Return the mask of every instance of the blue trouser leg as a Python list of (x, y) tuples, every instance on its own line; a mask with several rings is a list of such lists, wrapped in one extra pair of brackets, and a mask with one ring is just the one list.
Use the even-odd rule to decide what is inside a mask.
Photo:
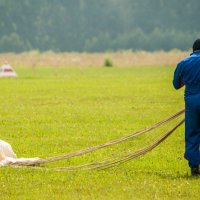
[(200, 95), (196, 95), (194, 96), (190, 96), (185, 98), (186, 107), (185, 118), (185, 140), (186, 144), (185, 153), (185, 157), (188, 161), (189, 162), (189, 166), (192, 167), (196, 165), (200, 164)]

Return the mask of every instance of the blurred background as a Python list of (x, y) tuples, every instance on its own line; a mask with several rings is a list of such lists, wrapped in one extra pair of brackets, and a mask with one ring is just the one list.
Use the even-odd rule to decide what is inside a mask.
[(200, 14), (199, 10), (200, 4), (199, 0), (111, 0), (16, 0), (0, 0), (0, 52), (14, 52), (19, 53), (34, 50), (41, 52), (45, 51), (62, 52), (103, 52), (108, 51), (131, 50), (136, 51), (140, 50), (151, 51), (157, 51), (161, 50), (168, 51), (174, 49), (185, 50), (189, 50), (194, 40), (200, 36), (200, 23), (199, 25)]

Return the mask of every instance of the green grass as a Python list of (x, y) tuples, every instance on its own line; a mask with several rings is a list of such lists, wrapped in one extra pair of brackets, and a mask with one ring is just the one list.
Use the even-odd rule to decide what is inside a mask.
[[(145, 67), (123, 68), (47, 68), (37, 67), (33, 69), (17, 67), (19, 77), (15, 79), (0, 79), (0, 138), (11, 143), (18, 157), (47, 157), (75, 151), (120, 137), (148, 126), (178, 111), (184, 107), (183, 96), (183, 90), (175, 91), (172, 86), (173, 67)], [(52, 170), (44, 171), (33, 169), (15, 169), (6, 167), (0, 168), (0, 199), (110, 199), (198, 199), (200, 194), (198, 178), (191, 178), (187, 162), (183, 157), (184, 151), (184, 126), (180, 127), (167, 140), (154, 150), (146, 155), (109, 170), (101, 171), (89, 171), (57, 172)], [(49, 167), (76, 165), (122, 154), (130, 151), (149, 143), (170, 128), (175, 123), (171, 124), (135, 140), (131, 141), (81, 157), (49, 164)]]

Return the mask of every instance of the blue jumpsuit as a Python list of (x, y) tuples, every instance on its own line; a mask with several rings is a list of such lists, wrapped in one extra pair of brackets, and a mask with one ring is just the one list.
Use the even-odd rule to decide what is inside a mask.
[(184, 94), (185, 102), (185, 145), (186, 143), (185, 152), (185, 158), (188, 160), (190, 168), (200, 164), (200, 51), (195, 51), (195, 52), (191, 54), (191, 55), (180, 62), (178, 64), (174, 73), (174, 77), (173, 84), (176, 89), (178, 89), (185, 85), (185, 96)]

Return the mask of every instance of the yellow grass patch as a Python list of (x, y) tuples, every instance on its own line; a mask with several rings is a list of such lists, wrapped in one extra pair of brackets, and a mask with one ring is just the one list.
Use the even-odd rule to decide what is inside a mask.
[(177, 64), (180, 60), (189, 55), (190, 52), (173, 51), (169, 52), (162, 52), (164, 51), (156, 52), (149, 52), (141, 51), (137, 52), (127, 51), (118, 52), (96, 53), (60, 53), (48, 52), (40, 53), (36, 51), (30, 51), (32, 52), (23, 53), (19, 54), (9, 53), (0, 54), (0, 64), (7, 62), (13, 66), (23, 66), (30, 67), (41, 66), (64, 67), (69, 66), (86, 67), (84, 66), (100, 67), (104, 65), (104, 61), (109, 58), (112, 62), (114, 66), (119, 67), (144, 66), (149, 66), (168, 65), (173, 66)]

